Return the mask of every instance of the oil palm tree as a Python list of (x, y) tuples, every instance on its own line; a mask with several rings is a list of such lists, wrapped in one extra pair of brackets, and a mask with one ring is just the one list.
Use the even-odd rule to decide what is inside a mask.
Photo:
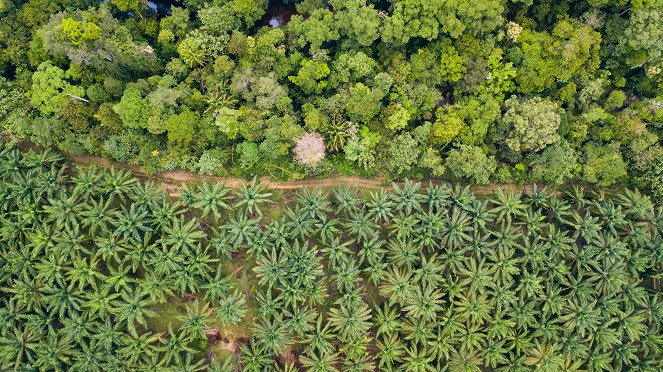
[(277, 355), (282, 353), (284, 349), (292, 343), (292, 338), (286, 322), (284, 322), (280, 315), (275, 317), (269, 318), (262, 317), (254, 327), (253, 329), (256, 342), (259, 346)]
[(405, 349), (404, 355), (402, 358), (403, 362), (403, 366), (406, 370), (414, 372), (430, 372), (436, 370), (433, 364), (435, 357), (425, 346), (421, 347), (414, 343)]
[(135, 288), (134, 289), (122, 291), (118, 300), (111, 302), (112, 307), (111, 312), (115, 314), (117, 321), (126, 324), (127, 329), (131, 335), (136, 336), (138, 335), (136, 323), (146, 327), (146, 318), (154, 317), (158, 314), (149, 308), (153, 303), (146, 296), (142, 290)]
[(62, 188), (56, 197), (49, 199), (49, 204), (44, 206), (43, 209), (47, 216), (46, 221), (51, 221), (55, 224), (62, 227), (72, 227), (79, 224), (79, 217), (84, 207), (84, 206), (80, 198), (76, 195), (68, 195)]
[(241, 322), (248, 311), (245, 297), (238, 291), (228, 293), (228, 295), (220, 299), (215, 305), (217, 319), (224, 325), (235, 325)]
[(127, 209), (123, 204), (121, 207), (115, 214), (115, 218), (113, 221), (114, 234), (127, 238), (132, 237), (138, 241), (142, 241), (142, 236), (145, 232), (152, 231), (151, 223), (151, 219), (146, 208), (138, 206), (138, 204), (133, 204)]
[(19, 370), (27, 365), (34, 364), (37, 359), (37, 355), (36, 351), (39, 345), (40, 340), (45, 336), (26, 327), (20, 328), (15, 326), (7, 329), (0, 338), (0, 346), (2, 344), (3, 356), (0, 360), (0, 368), (8, 370)]
[(166, 366), (182, 364), (186, 355), (195, 351), (189, 346), (191, 339), (182, 333), (178, 333), (173, 329), (172, 324), (168, 323), (168, 332), (160, 337), (162, 345), (158, 348), (162, 353), (160, 354), (162, 357), (159, 364), (161, 367)]
[(233, 244), (241, 244), (245, 242), (251, 242), (255, 236), (259, 232), (259, 228), (257, 220), (250, 218), (246, 213), (238, 212), (232, 217), (230, 219), (223, 227), (228, 233), (229, 241)]
[(373, 218), (374, 222), (379, 223), (386, 223), (390, 220), (393, 215), (394, 202), (392, 200), (392, 196), (384, 189), (382, 189), (378, 192), (370, 192), (370, 200), (365, 204), (368, 210), (368, 214)]
[(287, 221), (285, 224), (288, 230), (288, 235), (292, 238), (298, 238), (303, 240), (308, 238), (313, 235), (313, 229), (315, 220), (309, 218), (307, 214), (304, 213), (298, 209), (287, 208), (284, 213)]
[(186, 306), (186, 313), (177, 317), (177, 318), (181, 323), (179, 330), (182, 336), (186, 338), (206, 337), (205, 330), (209, 328), (209, 325), (213, 317), (214, 310), (209, 307), (209, 303), (202, 303), (196, 299), (193, 303)]
[(319, 189), (314, 189), (304, 188), (296, 194), (295, 199), (298, 209), (305, 214), (308, 218), (316, 220), (326, 220), (328, 212), (331, 212), (331, 208), (328, 195), (324, 193)]
[(417, 319), (421, 319), (429, 321), (435, 321), (437, 318), (437, 313), (442, 310), (442, 305), (444, 301), (442, 298), (442, 293), (432, 286), (414, 286), (413, 290), (409, 291), (409, 292), (405, 299), (405, 305), (402, 310), (407, 313), (407, 316)]
[(338, 334), (340, 341), (347, 341), (359, 338), (366, 334), (370, 327), (371, 309), (365, 304), (363, 303), (359, 306), (349, 308), (343, 305), (336, 307), (330, 309), (329, 316), (329, 321), (334, 330)]
[(409, 239), (416, 231), (420, 221), (417, 215), (411, 214), (404, 214), (403, 212), (399, 212), (398, 214), (394, 216), (391, 223), (388, 227), (390, 236), (395, 236), (400, 239)]
[(359, 206), (360, 200), (357, 194), (357, 190), (347, 185), (345, 185), (340, 188), (335, 189), (334, 193), (334, 197), (336, 202), (336, 216), (343, 214), (347, 215), (356, 211)]
[(403, 270), (391, 267), (393, 269), (389, 271), (383, 285), (380, 288), (380, 295), (389, 299), (390, 303), (395, 304), (403, 305), (407, 297), (412, 290), (412, 272), (408, 270)]
[(230, 189), (225, 187), (225, 185), (216, 183), (211, 184), (206, 181), (199, 185), (193, 195), (193, 201), (191, 206), (200, 210), (203, 218), (211, 213), (217, 219), (221, 218), (221, 212), (224, 210), (233, 210), (229, 202), (234, 198), (230, 193)]
[(284, 313), (287, 318), (287, 322), (289, 326), (297, 336), (302, 337), (313, 331), (315, 319), (319, 316), (315, 308), (307, 306), (295, 306), (290, 309), (285, 309)]
[(161, 243), (166, 245), (177, 251), (181, 251), (185, 249), (191, 249), (197, 246), (201, 240), (206, 237), (205, 232), (201, 231), (199, 222), (195, 219), (187, 221), (181, 216), (177, 217), (170, 226), (164, 227), (164, 233), (162, 236)]
[(406, 179), (402, 186), (395, 183), (392, 184), (393, 191), (392, 196), (397, 210), (402, 210), (408, 214), (421, 209), (421, 203), (424, 199), (423, 195), (419, 193), (421, 187), (421, 183), (412, 183), (410, 180)]
[(395, 365), (403, 361), (402, 357), (405, 353), (405, 346), (400, 338), (395, 333), (390, 336), (383, 336), (376, 341), (378, 365), (379, 368), (393, 369)]
[(106, 199), (102, 197), (96, 199), (91, 199), (90, 202), (82, 205), (82, 211), (80, 212), (81, 220), (81, 224), (88, 229), (90, 235), (94, 235), (103, 230), (107, 230), (113, 223), (113, 219), (115, 215), (115, 210), (111, 205), (111, 199)]
[(103, 191), (112, 198), (116, 197), (123, 202), (132, 190), (133, 186), (137, 183), (137, 179), (132, 176), (130, 172), (122, 169), (111, 168), (110, 170), (106, 170), (102, 172), (102, 178), (100, 184)]
[(323, 243), (327, 242), (331, 240), (340, 233), (339, 225), (339, 221), (335, 219), (329, 219), (325, 218), (313, 224), (316, 231), (317, 230), (319, 238)]
[(140, 206), (144, 206), (148, 209), (153, 209), (158, 205), (165, 199), (165, 195), (163, 191), (155, 185), (153, 181), (147, 181), (145, 182), (136, 182), (129, 193), (129, 195), (133, 202)]
[(377, 226), (373, 222), (369, 214), (363, 210), (358, 210), (350, 215), (345, 221), (344, 225), (348, 232), (354, 237), (359, 240), (364, 239), (368, 239), (374, 236), (377, 232)]
[(240, 364), (243, 371), (252, 372), (261, 372), (267, 370), (273, 366), (273, 360), (269, 350), (264, 348), (252, 340), (248, 345), (244, 344), (240, 345)]
[(521, 195), (513, 193), (512, 191), (504, 191), (504, 189), (497, 189), (495, 193), (495, 198), (490, 201), (494, 204), (494, 208), (490, 211), (497, 215), (496, 220), (501, 223), (510, 224), (513, 218), (518, 216), (524, 213), (525, 205), (521, 199)]
[(70, 178), (74, 185), (72, 193), (78, 195), (87, 200), (93, 195), (97, 196), (100, 192), (100, 182), (102, 178), (102, 172), (95, 166), (91, 166), (87, 167), (78, 167), (76, 170), (76, 174)]
[(267, 188), (261, 184), (261, 183), (255, 176), (250, 184), (242, 183), (237, 193), (238, 200), (234, 207), (243, 209), (248, 213), (262, 215), (261, 205), (272, 201), (269, 198), (273, 195), (271, 192), (266, 192)]
[(334, 352), (327, 352), (325, 353), (320, 352), (316, 353), (312, 353), (301, 355), (299, 359), (302, 366), (306, 368), (307, 371), (316, 372), (337, 372), (338, 370), (336, 366), (338, 362), (338, 354)]

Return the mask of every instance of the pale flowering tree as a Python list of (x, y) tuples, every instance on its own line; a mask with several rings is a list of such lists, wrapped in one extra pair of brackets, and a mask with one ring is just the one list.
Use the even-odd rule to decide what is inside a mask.
[(295, 157), (301, 164), (309, 166), (314, 166), (324, 159), (325, 155), (325, 145), (323, 137), (318, 132), (311, 132), (305, 134), (297, 143), (294, 149)]

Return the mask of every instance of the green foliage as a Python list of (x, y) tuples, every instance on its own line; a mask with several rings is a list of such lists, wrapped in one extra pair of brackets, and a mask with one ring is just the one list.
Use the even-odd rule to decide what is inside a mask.
[[(497, 160), (496, 172), (489, 181), (537, 180), (548, 183), (594, 179), (570, 168), (575, 163), (584, 168), (588, 144), (620, 151), (629, 177), (621, 178), (631, 186), (648, 188), (643, 180), (645, 167), (660, 154), (663, 83), (661, 7), (657, 1), (609, 1), (569, 2), (488, 0), (484, 2), (401, 0), (385, 3), (356, 0), (306, 0), (288, 7), (264, 0), (186, 1), (176, 4), (159, 3), (157, 13), (135, 0), (118, 0), (96, 3), (90, 0), (33, 0), (0, 4), (0, 106), (1, 132), (40, 144), (51, 144), (68, 152), (101, 156), (143, 167), (149, 173), (174, 169), (245, 177), (255, 175), (292, 180), (341, 174), (366, 176), (457, 179), (459, 172), (446, 172), (447, 159), (457, 160), (460, 145), (477, 147)], [(293, 154), (295, 143), (308, 131), (321, 134), (326, 157), (314, 167), (303, 167)], [(569, 167), (544, 168), (557, 156), (566, 159)], [(426, 139), (413, 133), (431, 123)]]
[[(4, 370), (88, 368), (146, 370), (278, 370), (286, 349), (298, 356), (286, 367), (333, 370), (340, 364), (365, 369), (409, 370), (418, 365), (433, 371), (447, 365), (450, 370), (504, 369), (515, 365), (524, 370), (560, 371), (571, 365), (578, 369), (629, 369), (643, 364), (655, 370), (662, 369), (660, 296), (661, 207), (638, 191), (590, 192), (578, 187), (555, 193), (534, 186), (525, 194), (499, 189), (490, 197), (474, 194), (465, 187), (431, 183), (427, 188), (409, 181), (362, 194), (347, 186), (332, 191), (305, 189), (280, 194), (281, 204), (265, 205), (278, 199), (256, 180), (233, 190), (215, 182), (182, 187), (174, 200), (150, 182), (144, 184), (125, 171), (80, 168), (74, 171), (53, 150), (23, 152), (3, 145), (0, 149), (0, 178), (4, 187), (1, 209), (0, 250), (0, 365)], [(427, 133), (417, 130), (398, 137), (424, 138)], [(564, 141), (543, 151), (565, 146)]]
[(600, 146), (590, 143), (585, 147), (585, 157), (583, 167), (583, 176), (586, 181), (602, 186), (610, 186), (627, 175), (626, 165), (618, 148), (614, 146)]
[(541, 92), (552, 87), (559, 82), (563, 83), (584, 76), (590, 76), (598, 69), (600, 62), (598, 51), (601, 41), (601, 35), (588, 26), (581, 26), (577, 22), (567, 21), (561, 21), (555, 25), (552, 33), (524, 30), (517, 39), (520, 47), (517, 51), (520, 61), (517, 76), (520, 91), (524, 93)]
[(319, 93), (327, 86), (327, 81), (322, 80), (330, 74), (329, 66), (323, 62), (318, 62), (310, 60), (301, 60), (301, 68), (300, 68), (297, 75), (288, 77), (291, 82), (302, 89), (303, 92), (308, 94)]
[(493, 156), (487, 156), (480, 147), (468, 145), (460, 145), (460, 147), (450, 151), (446, 160), (446, 166), (456, 178), (466, 178), (478, 184), (489, 184), (491, 175), (495, 172), (497, 164)]
[(500, 132), (500, 138), (510, 150), (517, 153), (521, 152), (538, 151), (544, 148), (548, 145), (558, 142), (560, 138), (557, 132), (561, 119), (557, 111), (558, 107), (554, 102), (536, 97), (529, 99), (519, 99), (514, 96), (505, 102), (506, 110), (499, 128)]
[(574, 178), (577, 165), (577, 156), (575, 152), (566, 141), (549, 146), (540, 154), (533, 154), (529, 156), (532, 179), (538, 182), (543, 182), (555, 185), (561, 185), (566, 181)]
[(150, 113), (149, 102), (144, 98), (140, 89), (134, 87), (130, 87), (125, 90), (119, 103), (113, 106), (113, 110), (119, 117), (124, 125), (133, 129), (146, 127), (149, 114)]
[(47, 61), (40, 64), (37, 70), (32, 77), (32, 90), (31, 103), (43, 113), (48, 114), (58, 113), (67, 102), (69, 98), (67, 94), (84, 95), (83, 90), (79, 87), (71, 86), (65, 79), (65, 71)]

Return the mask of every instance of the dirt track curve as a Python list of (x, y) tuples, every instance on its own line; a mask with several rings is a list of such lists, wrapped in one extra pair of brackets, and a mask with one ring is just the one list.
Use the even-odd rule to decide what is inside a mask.
[[(86, 166), (94, 165), (106, 168), (115, 168), (129, 170), (141, 179), (154, 181), (162, 187), (170, 194), (174, 196), (179, 194), (183, 184), (205, 181), (217, 183), (222, 183), (231, 188), (238, 188), (245, 180), (232, 177), (205, 176), (183, 171), (168, 171), (153, 175), (145, 173), (140, 167), (112, 161), (99, 157), (84, 155), (63, 154), (74, 164)], [(268, 177), (260, 178), (262, 184), (271, 189), (278, 190), (289, 190), (318, 187), (333, 187), (345, 185), (368, 189), (391, 188), (380, 178), (368, 179), (355, 176), (335, 176), (329, 178), (286, 182), (273, 181)], [(473, 186), (472, 189), (475, 194), (486, 195), (492, 194), (497, 189), (510, 189), (516, 192), (527, 192), (531, 190), (530, 186), (519, 186), (515, 184), (493, 184), (484, 186)], [(439, 181), (432, 181), (433, 185), (444, 183)]]

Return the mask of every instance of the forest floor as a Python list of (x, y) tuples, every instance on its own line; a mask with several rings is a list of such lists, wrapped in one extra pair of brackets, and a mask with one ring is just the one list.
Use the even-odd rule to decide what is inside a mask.
[[(129, 170), (141, 179), (154, 181), (172, 196), (178, 196), (184, 184), (195, 183), (205, 181), (224, 184), (231, 188), (237, 188), (247, 180), (233, 177), (224, 177), (201, 175), (179, 170), (175, 171), (169, 171), (156, 174), (149, 174), (143, 171), (140, 167), (112, 161), (97, 156), (64, 154), (73, 164), (85, 166), (95, 165), (106, 168), (115, 168)], [(292, 190), (304, 188), (331, 188), (344, 185), (365, 189), (391, 189), (390, 185), (385, 183), (383, 179), (379, 178), (368, 179), (357, 176), (332, 176), (327, 178), (284, 182), (275, 181), (266, 176), (260, 178), (261, 183), (271, 190)], [(531, 186), (527, 185), (508, 184), (475, 185), (471, 186), (473, 193), (480, 195), (491, 195), (498, 189), (509, 189), (515, 192), (527, 192), (531, 190)], [(445, 181), (430, 181), (434, 184), (441, 184)]]

